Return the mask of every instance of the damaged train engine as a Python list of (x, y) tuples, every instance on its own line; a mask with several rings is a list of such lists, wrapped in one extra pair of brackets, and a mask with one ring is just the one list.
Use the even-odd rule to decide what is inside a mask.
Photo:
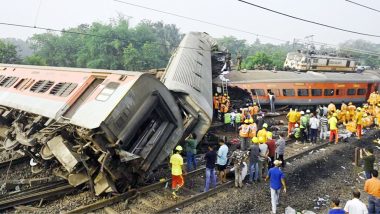
[(174, 147), (189, 133), (194, 132), (201, 139), (211, 124), (212, 112), (212, 72), (211, 57), (216, 44), (206, 33), (189, 33), (184, 38), (179, 47), (173, 55), (164, 74), (162, 82), (148, 73), (121, 71), (16, 65), (0, 64), (0, 118), (2, 125), (7, 127), (3, 147), (9, 150), (19, 150), (32, 158), (32, 162), (39, 166), (53, 169), (54, 173), (68, 180), (71, 185), (76, 186), (87, 183), (97, 195), (107, 192), (123, 192), (145, 175), (158, 167), (163, 160), (168, 157)]

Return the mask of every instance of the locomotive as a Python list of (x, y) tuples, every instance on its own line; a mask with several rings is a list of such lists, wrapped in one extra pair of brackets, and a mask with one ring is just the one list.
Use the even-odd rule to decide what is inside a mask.
[(147, 73), (127, 71), (18, 65), (0, 64), (0, 122), (7, 127), (3, 147), (9, 150), (19, 150), (30, 156), (38, 166), (52, 168), (55, 173), (68, 180), (71, 185), (78, 186), (87, 183), (97, 195), (109, 192), (124, 192), (150, 172), (157, 168), (169, 155), (176, 145), (190, 133), (195, 133), (198, 138), (202, 138), (211, 123), (212, 113), (212, 55), (217, 49), (215, 41), (206, 33), (193, 32), (186, 35), (171, 58), (161, 81)]

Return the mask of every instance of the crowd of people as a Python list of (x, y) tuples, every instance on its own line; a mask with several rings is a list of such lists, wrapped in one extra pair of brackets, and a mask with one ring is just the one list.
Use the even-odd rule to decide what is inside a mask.
[[(272, 213), (276, 213), (281, 187), (286, 193), (286, 185), (283, 172), (280, 167), (285, 167), (284, 155), (285, 151), (285, 141), (286, 137), (294, 138), (298, 144), (308, 142), (315, 143), (326, 140), (329, 131), (329, 142), (339, 143), (338, 132), (338, 124), (344, 124), (347, 130), (353, 131), (360, 140), (362, 133), (362, 128), (375, 123), (379, 128), (380, 116), (380, 95), (375, 91), (370, 97), (367, 104), (357, 107), (351, 103), (347, 105), (342, 103), (340, 110), (332, 103), (327, 106), (319, 106), (313, 113), (309, 110), (301, 111), (291, 109), (287, 115), (288, 123), (288, 132), (279, 132), (276, 140), (268, 129), (268, 124), (264, 122), (262, 114), (259, 107), (255, 102), (249, 103), (245, 107), (238, 110), (231, 109), (230, 98), (227, 94), (215, 94), (213, 101), (215, 115), (231, 128), (239, 134), (240, 141), (232, 146), (236, 149), (232, 153), (224, 140), (219, 140), (219, 148), (210, 145), (205, 156), (206, 167), (204, 191), (209, 191), (210, 187), (215, 188), (217, 183), (222, 184), (227, 182), (226, 177), (227, 173), (233, 171), (235, 176), (235, 188), (241, 188), (247, 175), (247, 183), (251, 185), (264, 179), (270, 181), (270, 186), (272, 209)], [(380, 194), (380, 180), (377, 180), (377, 172), (373, 168), (373, 149), (362, 151), (361, 156), (364, 161), (364, 170), (367, 179), (365, 191), (374, 197), (369, 202), (369, 209), (380, 209), (380, 200), (376, 194)], [(181, 156), (182, 146), (177, 146), (170, 160), (172, 171), (172, 181), (173, 197), (177, 196), (176, 192), (184, 185), (183, 175), (186, 171), (183, 165), (183, 160)], [(187, 162), (187, 172), (196, 169), (197, 165), (195, 158), (197, 143), (195, 134), (190, 134), (185, 143)], [(359, 202), (360, 192), (353, 191), (354, 200), (348, 201), (344, 209), (339, 208), (340, 200), (333, 200), (334, 207), (329, 213), (339, 213), (341, 209), (348, 213), (357, 213), (349, 210), (356, 210), (361, 206)], [(229, 170), (227, 166), (232, 166)]]

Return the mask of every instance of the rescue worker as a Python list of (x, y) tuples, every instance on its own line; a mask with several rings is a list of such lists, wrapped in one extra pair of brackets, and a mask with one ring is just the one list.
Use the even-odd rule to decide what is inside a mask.
[(332, 117), (328, 120), (328, 122), (330, 130), (330, 135), (329, 142), (332, 143), (335, 137), (335, 144), (339, 143), (338, 142), (338, 134), (337, 121), (338, 123), (337, 118), (337, 113), (333, 113)]
[(253, 114), (252, 116), (256, 122), (257, 119), (257, 114), (259, 113), (260, 109), (256, 102), (254, 102), (253, 105)]
[(336, 112), (336, 108), (335, 104), (331, 101), (327, 108), (328, 108), (328, 114), (330, 118), (333, 114), (334, 113)]
[(301, 129), (300, 129), (298, 124), (295, 124), (295, 127), (292, 132), (291, 136), (295, 138), (294, 139), (297, 141), (294, 143), (298, 144), (301, 137)]
[(371, 93), (368, 100), (367, 101), (374, 109), (377, 103), (377, 91), (375, 91)]
[(356, 114), (355, 118), (356, 128), (356, 134), (358, 139), (361, 139), (362, 133), (362, 128), (363, 120), (362, 122), (363, 116), (363, 112), (361, 108), (359, 107), (355, 110), (357, 111)]
[(296, 115), (296, 120), (298, 124), (300, 124), (301, 112), (299, 112), (297, 108), (295, 109)]
[(224, 115), (224, 123), (225, 127), (227, 130), (231, 130), (232, 126), (231, 128), (231, 119), (232, 121), (231, 116), (232, 115), (228, 112), (227, 111)]
[(237, 71), (240, 71), (241, 69), (242, 57), (240, 51), (237, 53)]
[(238, 127), (240, 127), (242, 121), (242, 117), (241, 113), (240, 113), (236, 111), (235, 112), (235, 121), (236, 129), (237, 131)]
[(375, 117), (375, 124), (379, 130), (380, 126), (380, 103), (378, 103), (374, 111)]
[(228, 108), (225, 103), (221, 103), (220, 106), (220, 114), (221, 118), (220, 118), (223, 123), (224, 121), (224, 117), (225, 113), (229, 112), (228, 111)]
[(308, 126), (307, 121), (307, 117), (305, 115), (304, 111), (302, 111), (300, 112), (301, 116), (300, 120), (300, 124), (299, 128), (300, 126), (301, 136), (301, 143), (305, 143), (306, 137), (307, 135), (306, 134), (307, 124)]
[(349, 121), (353, 121), (354, 119), (354, 118), (356, 107), (352, 102), (349, 102), (349, 104), (347, 108), (349, 113), (349, 118), (346, 119)]
[(177, 198), (178, 197), (176, 193), (184, 184), (183, 172), (186, 173), (184, 167), (183, 163), (183, 159), (180, 153), (183, 151), (182, 146), (178, 145), (175, 149), (175, 154), (173, 154), (170, 158), (170, 162), (172, 178), (172, 194), (174, 198)]
[(243, 151), (247, 150), (250, 142), (249, 139), (249, 132), (250, 130), (249, 121), (247, 118), (244, 122), (244, 124), (239, 127), (239, 135), (241, 139), (240, 144), (241, 142), (241, 148)]
[(267, 141), (266, 143), (268, 147), (268, 156), (270, 160), (268, 160), (268, 168), (272, 168), (273, 167), (273, 163), (275, 159), (276, 146), (275, 141), (273, 138), (273, 136), (272, 132), (269, 132), (268, 130), (267, 135)]
[(219, 97), (218, 93), (215, 93), (214, 97), (213, 98), (213, 103), (214, 113), (214, 117), (217, 118), (218, 116), (219, 107), (220, 107)]
[(264, 143), (268, 142), (267, 141), (267, 132), (268, 124), (266, 123), (264, 123), (262, 129), (258, 131), (257, 136), (260, 140), (260, 136), (262, 138)]
[(294, 128), (296, 123), (297, 123), (297, 115), (296, 111), (294, 111), (293, 112), (292, 107), (286, 117), (288, 120), (288, 135), (289, 137), (292, 132)]
[(254, 114), (254, 109), (253, 105), (249, 104), (248, 110), (250, 115), (253, 116)]
[(307, 120), (306, 127), (306, 141), (309, 141), (310, 139), (310, 121), (311, 115), (310, 115), (311, 113), (309, 109), (307, 109), (306, 112), (305, 116)]
[(255, 121), (251, 118), (250, 120), (249, 118), (249, 138), (252, 139), (254, 137), (256, 137), (257, 127), (256, 123), (253, 122)]
[(227, 50), (225, 58), (226, 70), (227, 71), (231, 71), (231, 53)]
[(347, 115), (349, 115), (348, 112), (348, 106), (343, 102), (341, 106), (340, 119), (342, 122), (342, 123), (346, 124), (348, 121)]

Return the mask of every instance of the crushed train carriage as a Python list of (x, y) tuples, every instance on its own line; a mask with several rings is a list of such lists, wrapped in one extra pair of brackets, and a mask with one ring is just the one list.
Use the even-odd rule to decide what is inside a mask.
[(212, 111), (212, 70), (211, 57), (216, 44), (208, 34), (195, 32), (186, 35), (172, 57), (161, 81), (148, 73), (91, 69), (34, 66), (0, 64), (0, 112), (2, 124), (8, 127), (3, 145), (6, 149), (21, 150), (42, 166), (53, 168), (54, 172), (64, 177), (75, 187), (88, 182), (97, 195), (106, 192), (124, 192), (139, 178), (157, 168), (162, 161), (167, 158), (174, 147), (189, 133), (194, 132), (200, 139), (211, 125)]

